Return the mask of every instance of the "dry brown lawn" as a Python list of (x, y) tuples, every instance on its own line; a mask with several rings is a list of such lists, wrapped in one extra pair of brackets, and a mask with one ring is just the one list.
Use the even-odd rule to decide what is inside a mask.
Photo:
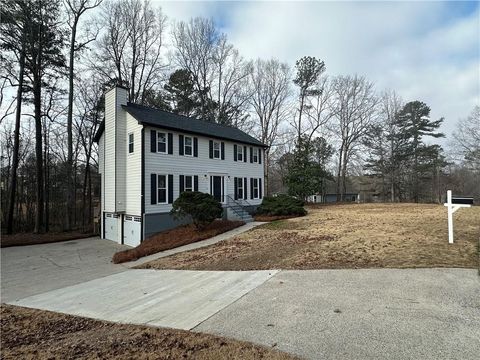
[(286, 360), (297, 359), (290, 355), (268, 348), (230, 339), (199, 333), (170, 329), (112, 323), (52, 312), (25, 308), (8, 305), (1, 305), (1, 336), (0, 341), (1, 359), (130, 359), (263, 359)]
[(394, 268), (437, 267), (453, 267), (476, 268), (479, 264), (478, 246), (480, 234), (480, 207), (461, 209), (454, 214), (455, 234), (455, 244), (449, 245), (447, 238), (447, 227), (446, 208), (440, 205), (420, 204), (348, 204), (344, 205), (310, 207), (308, 216), (272, 222), (230, 239), (211, 246), (156, 260), (141, 266), (145, 268), (169, 269), (226, 270), (277, 269), (367, 268), (387, 267)]

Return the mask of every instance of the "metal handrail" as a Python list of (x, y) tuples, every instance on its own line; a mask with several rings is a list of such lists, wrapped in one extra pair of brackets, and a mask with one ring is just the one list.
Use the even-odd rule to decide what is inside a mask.
[[(232, 202), (241, 208), (243, 212), (249, 214), (247, 210), (244, 209), (245, 206), (236, 200), (230, 195), (225, 195), (227, 199), (227, 206), (233, 210), (238, 216), (242, 218), (243, 216), (243, 215), (238, 213), (231, 205), (230, 207), (231, 202)], [(229, 201), (230, 200), (232, 201)]]

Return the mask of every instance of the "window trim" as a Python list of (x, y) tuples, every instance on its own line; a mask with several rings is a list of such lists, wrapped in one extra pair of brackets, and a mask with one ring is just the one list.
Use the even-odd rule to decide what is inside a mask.
[[(237, 189), (237, 195), (236, 193), (237, 199), (242, 200), (244, 199), (244, 178), (242, 177), (238, 177), (237, 179), (236, 177), (237, 183), (236, 185)], [(239, 192), (241, 189), (241, 197)]]
[[(193, 157), (194, 155), (194, 141), (192, 136), (184, 136), (183, 143), (184, 150), (183, 153), (184, 156)], [(187, 150), (187, 139), (190, 139), (190, 145), (188, 145), (188, 148), (189, 146), (191, 154), (187, 154), (186, 148)]]
[[(194, 190), (194, 175), (184, 175), (184, 186), (183, 190), (184, 192), (188, 191), (193, 192)], [(191, 187), (189, 188), (187, 186), (187, 178), (191, 178)], [(186, 190), (189, 189), (190, 189), (191, 190)]]
[[(134, 134), (135, 133), (132, 132), (128, 133), (128, 154), (133, 154), (134, 152), (134, 147), (135, 149), (134, 142)], [(130, 152), (130, 145), (132, 146), (132, 150)], [(131, 137), (132, 139), (129, 138)]]
[[(157, 176), (157, 205), (163, 205), (168, 204), (168, 174), (156, 174)], [(162, 202), (160, 201), (159, 190), (165, 190), (165, 202)], [(164, 176), (165, 178), (165, 186), (164, 188), (160, 188), (159, 185), (160, 183), (159, 178), (160, 176)]]
[[(260, 194), (259, 189), (259, 179), (257, 178), (253, 178), (253, 199), (260, 199), (259, 194)], [(255, 189), (256, 191), (256, 196), (255, 193)]]
[[(213, 149), (212, 154), (212, 158), (215, 159), (221, 159), (221, 143), (222, 142), (213, 140), (212, 149)], [(218, 157), (215, 156), (215, 151), (216, 151), (215, 147), (216, 143), (218, 146)]]
[[(168, 154), (168, 133), (166, 132), (160, 131), (156, 131), (157, 136), (156, 139), (157, 144), (156, 149), (157, 147), (157, 153), (164, 154)], [(164, 134), (165, 141), (163, 142), (159, 142), (159, 134)], [(159, 143), (165, 144), (165, 151), (160, 151)]]
[(253, 163), (259, 163), (259, 150), (260, 149), (256, 148), (251, 149), (253, 150), (253, 156), (252, 154)]
[[(243, 145), (237, 145), (236, 150), (237, 148), (237, 155), (236, 153), (237, 161), (243, 162), (244, 160), (244, 149)], [(238, 156), (241, 155), (241, 157)]]

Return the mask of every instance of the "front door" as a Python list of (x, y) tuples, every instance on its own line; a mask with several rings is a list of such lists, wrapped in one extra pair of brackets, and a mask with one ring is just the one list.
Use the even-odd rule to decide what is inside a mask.
[(220, 202), (223, 202), (223, 177), (221, 176), (212, 176), (212, 184), (211, 195), (213, 195), (216, 200)]

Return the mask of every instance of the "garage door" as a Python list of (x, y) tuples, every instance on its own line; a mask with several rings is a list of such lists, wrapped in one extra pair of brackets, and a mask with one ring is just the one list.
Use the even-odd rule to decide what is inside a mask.
[(135, 216), (130, 216), (126, 215), (124, 219), (124, 244), (135, 247), (140, 244), (141, 234), (141, 217)]
[(105, 238), (112, 241), (119, 242), (118, 235), (118, 228), (119, 214), (107, 213), (105, 215)]

